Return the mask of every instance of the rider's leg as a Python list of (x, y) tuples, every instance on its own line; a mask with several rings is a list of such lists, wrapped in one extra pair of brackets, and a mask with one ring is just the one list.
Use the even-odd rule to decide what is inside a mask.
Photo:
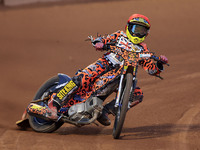
[(77, 78), (73, 77), (71, 81), (70, 81), (57, 93), (52, 94), (50, 99), (48, 103), (48, 107), (42, 107), (42, 106), (35, 103), (30, 103), (28, 107), (27, 108), (27, 112), (32, 115), (38, 117), (45, 119), (58, 120), (58, 115), (57, 113), (60, 108), (61, 108), (61, 104), (66, 97), (71, 93), (76, 91), (78, 89), (79, 85), (78, 81), (74, 80)]
[(98, 119), (97, 120), (98, 122), (105, 126), (109, 126), (111, 123), (110, 119), (108, 117), (109, 114), (115, 114), (114, 107), (115, 103), (115, 99), (105, 105), (102, 111), (102, 113)]
[[(111, 123), (110, 119), (108, 117), (109, 114), (117, 115), (116, 114), (114, 107), (116, 99), (115, 101), (115, 99), (105, 105), (102, 111), (102, 115), (97, 119), (102, 125), (109, 126)], [(134, 91), (133, 97), (129, 102), (129, 108), (131, 108), (135, 106), (141, 102), (142, 102), (143, 98), (143, 94), (142, 90), (138, 87), (136, 87)]]
[(67, 101), (68, 99), (68, 95), (69, 95), (75, 92), (79, 89), (83, 90), (87, 92), (91, 90), (91, 85), (100, 75), (105, 73), (109, 69), (108, 67), (109, 65), (106, 59), (102, 58), (100, 58), (94, 63), (90, 65), (83, 70), (79, 72), (78, 73), (77, 75), (72, 78), (72, 80), (67, 83), (64, 88), (62, 88), (59, 92), (54, 95), (52, 95), (51, 99), (48, 105), (48, 111), (49, 113), (44, 114), (47, 118), (55, 120), (58, 119), (57, 111), (61, 108), (62, 104), (63, 101)]
[(138, 87), (136, 87), (133, 94), (132, 99), (130, 99), (129, 104), (129, 108), (131, 108), (142, 102), (144, 95), (143, 97), (143, 93), (142, 90)]

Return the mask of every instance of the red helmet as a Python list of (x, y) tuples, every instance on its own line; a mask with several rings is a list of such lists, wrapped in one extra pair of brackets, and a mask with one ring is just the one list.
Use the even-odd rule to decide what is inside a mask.
[(133, 15), (129, 17), (127, 24), (125, 28), (127, 36), (134, 44), (138, 44), (143, 42), (148, 34), (150, 27), (151, 26), (149, 20), (146, 16), (139, 14), (133, 14)]

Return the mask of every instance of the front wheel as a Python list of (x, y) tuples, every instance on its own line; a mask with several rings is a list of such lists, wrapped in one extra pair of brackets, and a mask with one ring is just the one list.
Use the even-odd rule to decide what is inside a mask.
[(131, 89), (133, 81), (133, 77), (132, 73), (127, 73), (125, 78), (124, 85), (124, 89), (122, 93), (122, 96), (121, 96), (119, 105), (117, 111), (115, 118), (115, 120), (113, 130), (113, 137), (114, 139), (118, 139), (120, 136), (124, 122), (125, 121), (126, 113), (128, 109), (128, 105), (130, 94)]
[[(32, 129), (37, 132), (49, 133), (54, 131), (61, 127), (63, 124), (63, 122), (59, 121), (58, 122), (48, 121), (32, 116), (29, 116), (29, 123)], [(51, 78), (42, 85), (37, 92), (33, 100), (33, 101), (36, 100), (40, 99), (44, 93), (48, 91), (52, 87), (57, 85), (59, 81), (59, 77), (57, 76)], [(38, 104), (44, 106), (46, 102), (41, 102)]]

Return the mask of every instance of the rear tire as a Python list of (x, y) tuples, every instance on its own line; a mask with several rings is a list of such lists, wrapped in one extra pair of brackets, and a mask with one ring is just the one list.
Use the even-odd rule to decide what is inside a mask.
[(121, 102), (117, 110), (117, 115), (116, 113), (115, 120), (113, 130), (113, 138), (115, 139), (119, 139), (122, 129), (125, 119), (128, 108), (128, 105), (130, 94), (131, 89), (133, 81), (133, 77), (132, 73), (127, 73), (126, 75), (125, 86), (124, 91), (122, 93), (122, 97), (120, 101)]
[[(32, 116), (29, 115), (29, 123), (32, 129), (37, 132), (49, 133), (53, 132), (59, 128), (63, 125), (63, 122), (60, 121), (56, 122), (52, 121), (48, 121)], [(44, 92), (46, 92), (52, 87), (58, 84), (59, 80), (59, 78), (60, 77), (56, 76), (54, 77), (53, 77), (48, 80), (40, 87), (35, 96), (33, 100), (37, 100), (41, 98)], [(44, 104), (44, 102), (39, 103), (43, 106)]]

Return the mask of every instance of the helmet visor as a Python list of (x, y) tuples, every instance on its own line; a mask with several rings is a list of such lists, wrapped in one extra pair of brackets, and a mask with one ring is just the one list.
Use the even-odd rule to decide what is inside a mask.
[(140, 38), (141, 38), (147, 35), (149, 30), (147, 27), (137, 24), (130, 24), (129, 27), (129, 31), (133, 37), (133, 35), (135, 35)]

